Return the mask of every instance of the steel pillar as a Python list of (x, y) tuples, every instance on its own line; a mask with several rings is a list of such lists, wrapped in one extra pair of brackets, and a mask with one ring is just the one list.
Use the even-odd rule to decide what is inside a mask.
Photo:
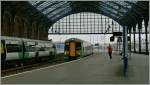
[(135, 42), (135, 37), (136, 25), (133, 26), (133, 31), (134, 43), (134, 52), (136, 52), (136, 45), (135, 47), (136, 40)]
[(129, 29), (129, 37), (130, 35), (129, 47), (130, 56), (129, 59), (131, 59), (131, 27), (127, 28)]
[(141, 53), (141, 29), (139, 29), (139, 53)]
[(141, 53), (141, 33), (142, 25), (142, 21), (141, 19), (138, 23), (139, 36), (139, 53)]
[(148, 17), (144, 17), (144, 20), (145, 24), (144, 22), (145, 28), (145, 43), (146, 45), (145, 46), (146, 50), (145, 48), (146, 54), (150, 53), (148, 51), (148, 38), (147, 34), (148, 36), (147, 30), (148, 24), (148, 20), (149, 18)]
[(127, 26), (123, 26), (123, 59), (124, 69), (123, 73), (124, 71), (124, 75), (125, 77), (127, 73), (128, 59), (128, 47), (127, 34)]

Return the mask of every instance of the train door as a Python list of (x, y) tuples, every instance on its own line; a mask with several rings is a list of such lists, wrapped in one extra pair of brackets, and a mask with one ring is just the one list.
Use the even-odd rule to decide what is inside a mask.
[(75, 56), (75, 52), (76, 54), (75, 50), (76, 44), (74, 42), (70, 42), (70, 50), (69, 48), (70, 52), (70, 56)]
[(81, 56), (81, 42), (77, 42), (76, 45), (76, 56)]
[(1, 49), (0, 53), (1, 51), (1, 59), (2, 65), (3, 65), (6, 59), (6, 51), (5, 44), (5, 40), (1, 40), (1, 46), (0, 51)]

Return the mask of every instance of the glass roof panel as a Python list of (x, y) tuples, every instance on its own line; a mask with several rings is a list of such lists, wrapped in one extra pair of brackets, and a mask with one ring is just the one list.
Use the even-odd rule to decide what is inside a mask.
[[(132, 6), (138, 2), (136, 1), (105, 1), (89, 2), (91, 3), (87, 2), (86, 5), (86, 6), (81, 6), (80, 4), (84, 3), (82, 2), (78, 2), (80, 1), (73, 3), (72, 2), (74, 1), (29, 1), (29, 3), (35, 7), (47, 17), (51, 20), (54, 21), (52, 20), (57, 20), (59, 18), (64, 16), (66, 12), (67, 13), (71, 13), (70, 12), (72, 9), (71, 7), (75, 7), (73, 9), (76, 9), (77, 6), (77, 9), (82, 7), (81, 11), (85, 11), (86, 7), (87, 6), (92, 6), (90, 5), (97, 7), (99, 8), (96, 10), (102, 11), (102, 12), (105, 16), (105, 12), (107, 16), (114, 17), (114, 19), (118, 19), (123, 16), (131, 9), (132, 9)], [(74, 5), (72, 6), (70, 6), (70, 5), (71, 2), (71, 5)], [(91, 9), (90, 11), (92, 11)]]
[[(60, 7), (66, 4), (67, 5), (69, 3), (65, 2), (62, 2), (56, 5), (51, 6), (51, 7), (44, 11), (42, 12), (45, 14), (49, 13), (54, 10), (58, 8), (59, 7)], [(57, 11), (58, 10), (56, 10), (56, 11)]]
[(57, 15), (55, 14), (61, 15), (57, 13), (65, 12), (63, 11), (67, 9), (71, 7), (68, 5), (64, 7), (60, 9), (59, 9), (56, 11), (55, 11), (48, 15), (49, 18), (50, 16), (50, 18), (55, 15)]
[(118, 17), (124, 15), (122, 13), (118, 13), (120, 12), (111, 8), (106, 5), (102, 4), (101, 3), (99, 9), (106, 12), (106, 11), (110, 13), (107, 14), (110, 14), (117, 15), (117, 19)]
[(121, 9), (127, 10), (131, 9), (120, 4), (115, 2), (116, 1), (109, 1), (106, 3), (111, 4), (115, 6), (118, 6), (120, 10)]
[(29, 1), (29, 3), (33, 5), (33, 6), (40, 2), (41, 1)]
[(123, 1), (115, 1), (115, 3), (119, 4), (125, 7), (130, 9), (132, 6)]
[(124, 9), (123, 9), (117, 5), (113, 4), (109, 2), (104, 2), (104, 4), (108, 6), (109, 7), (110, 7), (116, 11), (121, 12), (127, 13), (126, 12), (128, 11)]
[(48, 5), (48, 6), (41, 10), (42, 12), (48, 9), (49, 8), (53, 7), (52, 6), (57, 4), (61, 2), (60, 0), (60, 2), (56, 1), (53, 3)]
[(47, 1), (41, 4), (36, 8), (39, 10), (41, 10), (49, 5), (54, 3), (54, 1)]
[(113, 13), (111, 13), (106, 10), (101, 10), (108, 15), (112, 16), (112, 17), (117, 19), (118, 17), (119, 19), (119, 16)]
[(66, 14), (67, 14), (73, 10), (69, 7), (67, 8), (65, 9), (67, 10), (62, 10), (64, 11), (59, 13), (61, 14), (58, 14), (54, 17), (53, 17), (50, 19), (54, 21), (56, 19), (64, 17), (62, 16)]

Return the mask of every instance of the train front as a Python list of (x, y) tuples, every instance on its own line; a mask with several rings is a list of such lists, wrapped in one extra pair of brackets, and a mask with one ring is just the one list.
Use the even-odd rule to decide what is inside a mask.
[(81, 40), (75, 39), (76, 38), (72, 38), (65, 41), (65, 47), (64, 51), (65, 59), (66, 61), (70, 60), (74, 60), (78, 59), (81, 55), (81, 48), (82, 50), (81, 45)]

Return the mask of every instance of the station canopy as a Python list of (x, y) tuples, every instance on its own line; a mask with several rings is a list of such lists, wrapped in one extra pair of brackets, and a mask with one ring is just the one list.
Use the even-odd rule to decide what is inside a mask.
[(29, 3), (39, 11), (45, 15), (50, 21), (50, 22), (54, 23), (60, 19), (71, 14), (73, 14), (81, 12), (89, 12), (98, 13), (109, 17), (118, 22), (120, 25), (135, 24), (137, 23), (138, 19), (140, 19), (139, 15), (140, 16), (145, 16), (145, 14), (148, 14), (149, 10), (149, 1), (29, 1)]

